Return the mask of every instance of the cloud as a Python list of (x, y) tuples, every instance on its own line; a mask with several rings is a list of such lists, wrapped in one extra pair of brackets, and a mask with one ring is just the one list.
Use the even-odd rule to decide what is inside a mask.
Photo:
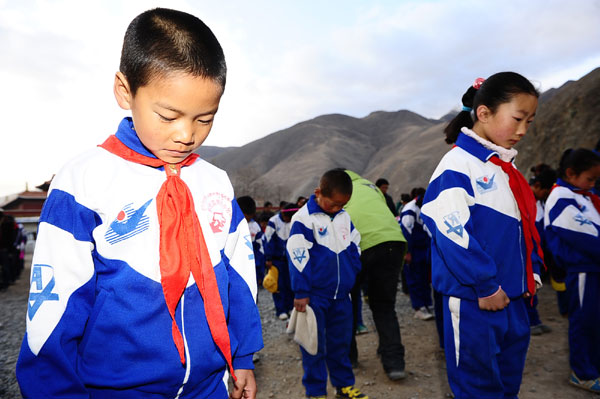
[[(217, 35), (225, 51), (229, 70), (227, 87), (213, 130), (205, 144), (223, 146), (242, 145), (276, 131), (322, 114), (339, 112), (361, 118), (373, 111), (408, 109), (429, 117), (440, 117), (459, 104), (461, 95), (474, 78), (505, 70), (514, 70), (537, 82), (544, 91), (569, 79), (576, 79), (600, 64), (600, 4), (599, 0), (568, 3), (556, 0), (424, 1), (335, 1), (323, 3), (274, 3), (266, 1), (215, 3), (175, 0), (168, 6), (193, 13), (203, 19)], [(0, 167), (22, 163), (22, 170), (2, 180), (45, 180), (67, 159), (101, 141), (114, 130), (119, 120), (125, 113), (119, 110), (112, 95), (112, 78), (117, 68), (123, 34), (130, 20), (139, 13), (158, 4), (139, 0), (124, 2), (95, 0), (83, 2), (74, 0), (40, 1), (0, 2), (0, 50), (5, 61), (0, 66), (0, 81), (5, 95), (0, 98), (2, 142), (0, 149)]]

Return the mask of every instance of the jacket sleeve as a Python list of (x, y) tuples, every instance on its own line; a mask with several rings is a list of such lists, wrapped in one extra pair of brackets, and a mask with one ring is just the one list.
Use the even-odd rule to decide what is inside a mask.
[(276, 250), (275, 246), (276, 232), (275, 223), (270, 219), (264, 233), (264, 253), (266, 261), (270, 261), (275, 255)]
[(310, 252), (314, 244), (314, 236), (312, 230), (308, 227), (299, 219), (293, 219), (289, 238), (286, 245), (286, 251), (288, 259), (292, 289), (296, 298), (304, 298), (309, 297), (312, 288), (311, 279), (312, 265), (314, 261), (311, 259)]
[[(79, 203), (72, 194), (56, 188), (51, 190), (42, 210), (35, 251), (32, 262), (30, 288), (26, 321), (27, 327), (16, 368), (16, 375), (24, 398), (53, 398), (72, 397), (85, 398), (89, 396), (77, 373), (78, 344), (82, 336), (95, 299), (94, 241), (91, 232), (102, 222), (98, 214)], [(55, 181), (60, 180), (58, 175)]]
[(413, 236), (413, 231), (416, 220), (415, 212), (411, 209), (405, 210), (401, 213), (400, 226), (407, 243), (408, 252), (413, 252), (414, 241)]
[(484, 250), (473, 234), (474, 230), (470, 209), (475, 203), (473, 188), (468, 175), (449, 169), (444, 171), (431, 182), (427, 190), (421, 211), (421, 215), (432, 235), (432, 245), (436, 246), (439, 253), (442, 257), (446, 266), (454, 276), (461, 284), (473, 287), (478, 297), (486, 297), (495, 293), (498, 289), (499, 285), (496, 280), (497, 267), (494, 261)]
[[(580, 209), (574, 198), (560, 198), (548, 209), (547, 218), (545, 221), (545, 228), (550, 247), (557, 257), (564, 259), (573, 259), (574, 256), (588, 260), (590, 264), (598, 264), (598, 259), (600, 259), (600, 225), (595, 223), (592, 219), (587, 217)], [(566, 252), (574, 251), (577, 255), (571, 255)]]
[(228, 298), (229, 303), (228, 326), (230, 333), (230, 337), (235, 337), (236, 342), (232, 344), (233, 365), (234, 369), (254, 369), (251, 355), (263, 348), (262, 331), (260, 317), (256, 303), (257, 289), (253, 247), (247, 222), (236, 200), (232, 200), (232, 217), (230, 229), (225, 247), (224, 253), (228, 260), (229, 287)]

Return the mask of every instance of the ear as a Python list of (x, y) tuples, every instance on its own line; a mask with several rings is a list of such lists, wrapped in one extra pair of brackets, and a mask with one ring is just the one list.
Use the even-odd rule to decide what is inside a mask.
[(485, 105), (481, 105), (477, 107), (476, 112), (478, 122), (487, 123), (492, 114), (491, 110), (486, 106)]
[(321, 194), (321, 190), (320, 187), (316, 187), (318, 188), (315, 188), (314, 193), (316, 197), (317, 195), (317, 197)]
[(130, 87), (128, 82), (125, 76), (121, 72), (117, 72), (115, 76), (113, 91), (117, 102), (120, 107), (125, 110), (130, 110), (133, 97), (131, 93)]
[(577, 176), (573, 168), (566, 168), (565, 173), (566, 177), (569, 179), (576, 178)]

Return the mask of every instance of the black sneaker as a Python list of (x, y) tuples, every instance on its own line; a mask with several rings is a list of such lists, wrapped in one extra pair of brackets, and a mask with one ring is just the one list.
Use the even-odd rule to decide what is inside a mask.
[(336, 398), (349, 399), (368, 399), (368, 396), (361, 393), (359, 389), (354, 387), (355, 386), (347, 386), (349, 387), (337, 388), (336, 389)]
[(391, 370), (386, 372), (387, 375), (390, 380), (395, 381), (401, 380), (406, 378), (406, 372), (403, 370), (397, 369), (393, 369)]

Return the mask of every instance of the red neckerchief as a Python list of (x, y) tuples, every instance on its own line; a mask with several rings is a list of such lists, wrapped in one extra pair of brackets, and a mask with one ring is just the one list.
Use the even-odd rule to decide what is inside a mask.
[(528, 292), (533, 296), (535, 293), (535, 280), (533, 274), (533, 270), (531, 257), (534, 241), (537, 247), (537, 252), (542, 260), (544, 259), (540, 241), (540, 237), (535, 225), (536, 213), (537, 213), (535, 197), (528, 183), (521, 173), (514, 167), (512, 163), (503, 161), (497, 156), (492, 156), (489, 161), (501, 167), (504, 172), (508, 175), (510, 188), (517, 203), (520, 213), (526, 247), (526, 262), (527, 284)]
[(585, 190), (572, 190), (576, 193), (580, 194), (589, 198), (597, 212), (600, 214), (600, 197), (597, 195), (589, 191)]
[[(581, 195), (588, 197), (591, 201), (594, 207), (599, 214), (600, 214), (600, 196), (597, 195), (590, 191), (578, 189), (574, 189), (569, 187), (566, 188), (569, 188), (574, 192)], [(559, 185), (555, 183), (552, 188), (551, 192), (557, 187), (559, 187)], [(573, 187), (575, 186), (570, 186)]]
[(156, 198), (157, 210), (160, 229), (160, 261), (161, 283), (167, 307), (172, 319), (172, 336), (180, 356), (181, 362), (185, 365), (185, 352), (183, 338), (174, 319), (176, 307), (180, 300), (187, 284), (191, 272), (204, 302), (205, 313), (212, 337), (226, 360), (234, 380), (236, 380), (233, 370), (229, 334), (215, 274), (200, 224), (195, 209), (192, 195), (187, 185), (179, 176), (182, 167), (193, 164), (198, 159), (198, 154), (192, 154), (178, 164), (168, 164), (157, 158), (148, 157), (135, 152), (124, 144), (112, 134), (100, 147), (126, 160), (137, 163), (154, 167), (164, 166), (167, 177)]

